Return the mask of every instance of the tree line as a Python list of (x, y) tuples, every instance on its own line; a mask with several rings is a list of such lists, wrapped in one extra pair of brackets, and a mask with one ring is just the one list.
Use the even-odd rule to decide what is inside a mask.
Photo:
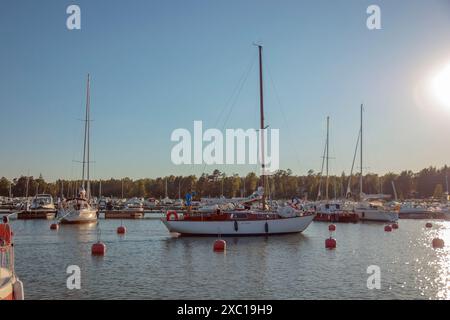
[[(205, 173), (198, 177), (193, 175), (185, 176), (176, 176), (172, 175), (165, 177), (138, 179), (134, 180), (129, 178), (119, 179), (97, 180), (91, 181), (91, 192), (92, 196), (133, 197), (153, 197), (158, 199), (167, 196), (172, 199), (183, 198), (187, 192), (195, 192), (197, 198), (202, 197), (247, 197), (262, 184), (262, 178), (251, 172), (244, 176), (240, 176), (236, 174), (228, 175), (215, 169), (212, 173)], [(417, 172), (406, 170), (399, 173), (389, 173), (382, 175), (369, 173), (363, 176), (363, 192), (367, 194), (381, 193), (395, 196), (394, 186), (399, 199), (436, 197), (441, 198), (448, 189), (446, 179), (449, 167), (445, 166), (441, 168), (431, 167), (425, 168)], [(319, 173), (309, 170), (306, 175), (301, 176), (293, 175), (291, 169), (277, 171), (274, 175), (265, 177), (267, 194), (274, 199), (305, 198), (316, 200), (320, 195), (323, 200), (326, 193), (326, 178)], [(11, 181), (2, 176), (0, 180), (0, 196), (9, 197), (10, 191), (14, 197), (23, 197), (27, 195), (32, 196), (38, 193), (47, 193), (56, 197), (63, 195), (67, 197), (73, 196), (81, 185), (81, 180), (59, 180), (47, 183), (41, 175), (37, 178), (22, 176)], [(348, 184), (353, 194), (359, 194), (359, 184), (360, 176), (356, 174), (349, 178), (344, 172), (340, 175), (334, 175), (328, 177), (328, 195), (330, 199), (345, 197)]]

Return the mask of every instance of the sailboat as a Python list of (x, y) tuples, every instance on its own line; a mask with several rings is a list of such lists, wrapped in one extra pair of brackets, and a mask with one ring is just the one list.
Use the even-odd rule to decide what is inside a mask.
[(363, 106), (361, 103), (360, 112), (360, 130), (359, 134), (360, 150), (360, 193), (359, 195), (360, 201), (355, 204), (353, 209), (358, 215), (361, 220), (370, 221), (393, 222), (397, 221), (399, 217), (398, 211), (392, 209), (384, 206), (384, 200), (382, 195), (367, 195), (363, 193)]
[[(325, 201), (320, 201), (315, 204), (316, 208), (317, 215), (315, 216), (314, 221), (333, 222), (349, 222), (354, 223), (359, 221), (359, 216), (344, 206), (344, 203), (336, 200), (331, 202), (329, 199), (329, 133), (329, 117), (327, 117), (327, 133), (325, 146), (323, 160), (326, 160), (326, 176), (325, 197)], [(321, 189), (322, 179), (320, 180), (318, 196), (321, 197)], [(323, 162), (322, 160), (322, 172), (323, 170)], [(336, 185), (335, 187), (335, 194), (336, 192)]]
[(75, 198), (69, 199), (63, 202), (61, 211), (59, 213), (61, 224), (75, 224), (97, 222), (97, 210), (91, 204), (90, 175), (90, 98), (90, 76), (88, 73), (87, 80), (87, 85), (86, 106), (85, 117), (83, 153), (82, 170), (82, 182), (78, 194)]
[[(300, 210), (290, 206), (279, 207), (277, 211), (272, 209), (266, 204), (265, 188), (266, 182), (264, 158), (264, 152), (261, 152), (262, 156), (261, 166), (262, 168), (262, 185), (259, 189), (261, 192), (261, 197), (257, 197), (253, 200), (260, 200), (260, 207), (252, 210), (250, 206), (245, 206), (247, 209), (227, 209), (223, 210), (219, 209), (213, 212), (195, 213), (188, 208), (187, 212), (180, 217), (176, 211), (167, 211), (166, 217), (161, 219), (164, 224), (170, 232), (178, 233), (182, 235), (232, 236), (255, 235), (266, 235), (296, 233), (304, 231), (314, 219), (315, 213)], [(262, 46), (258, 44), (259, 60), (260, 107), (260, 129), (264, 131), (263, 75), (262, 72)], [(264, 141), (261, 141), (261, 147), (264, 146)], [(261, 133), (261, 137), (265, 136)]]

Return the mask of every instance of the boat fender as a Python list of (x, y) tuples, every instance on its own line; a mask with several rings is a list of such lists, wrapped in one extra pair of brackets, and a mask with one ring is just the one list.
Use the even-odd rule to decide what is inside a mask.
[(265, 232), (268, 233), (269, 232), (269, 228), (267, 220), (265, 223)]
[(13, 291), (14, 299), (17, 300), (24, 300), (24, 294), (23, 283), (18, 279), (17, 278), (13, 285)]
[(177, 215), (176, 211), (168, 211), (166, 217), (167, 221), (175, 220), (179, 220), (178, 213)]
[(234, 224), (234, 229), (237, 233), (238, 229), (238, 223), (235, 219)]

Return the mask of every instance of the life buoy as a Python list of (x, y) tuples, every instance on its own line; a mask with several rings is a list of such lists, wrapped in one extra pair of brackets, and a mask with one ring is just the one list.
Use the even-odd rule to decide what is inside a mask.
[(178, 215), (176, 211), (168, 211), (166, 217), (167, 221), (179, 220), (179, 219)]

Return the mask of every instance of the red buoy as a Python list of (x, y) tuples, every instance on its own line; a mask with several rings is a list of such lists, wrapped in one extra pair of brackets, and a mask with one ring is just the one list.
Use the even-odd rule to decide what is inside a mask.
[(428, 228), (431, 228), (432, 227), (432, 223), (428, 222), (427, 222), (425, 226)]
[(392, 230), (392, 227), (389, 225), (388, 225), (384, 227), (384, 231), (389, 232), (393, 231)]
[(60, 225), (56, 223), (52, 223), (50, 227), (51, 230), (58, 230), (59, 226)]
[(432, 240), (432, 244), (433, 248), (443, 248), (444, 246), (444, 240), (439, 238), (435, 238)]
[(106, 246), (105, 244), (101, 242), (97, 242), (92, 245), (92, 251), (91, 249), (92, 255), (104, 255), (106, 251)]
[(336, 230), (336, 226), (333, 224), (332, 224), (328, 226), (328, 230), (331, 231), (335, 231)]
[(117, 233), (120, 234), (125, 234), (126, 232), (126, 227), (124, 226), (119, 226), (117, 229)]
[(226, 242), (224, 240), (218, 239), (219, 240), (215, 240), (213, 247), (214, 252), (215, 251), (222, 252), (226, 250)]
[(337, 244), (335, 239), (330, 237), (325, 240), (325, 247), (328, 249), (334, 249), (336, 248), (336, 244)]
[(399, 227), (397, 223), (393, 223), (392, 225), (392, 229), (398, 229)]

